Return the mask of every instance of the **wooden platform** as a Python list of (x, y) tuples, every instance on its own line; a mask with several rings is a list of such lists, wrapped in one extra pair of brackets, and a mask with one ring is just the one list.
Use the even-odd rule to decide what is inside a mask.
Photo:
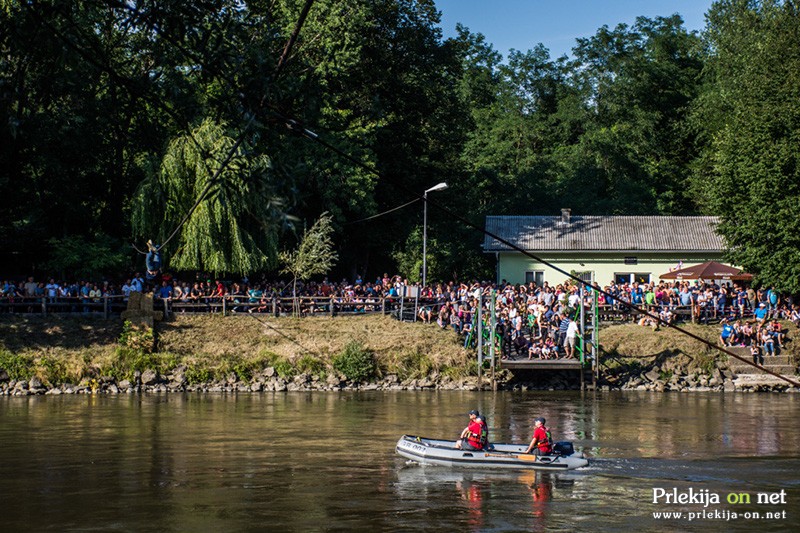
[(579, 371), (582, 367), (580, 361), (576, 359), (531, 360), (525, 359), (513, 360), (515, 359), (499, 360), (499, 367), (511, 370), (572, 370)]

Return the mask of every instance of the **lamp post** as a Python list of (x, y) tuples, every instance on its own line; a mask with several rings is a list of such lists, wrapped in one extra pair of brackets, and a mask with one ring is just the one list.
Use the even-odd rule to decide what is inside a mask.
[(423, 256), (422, 279), (422, 287), (426, 287), (427, 269), (427, 260), (426, 262), (427, 254), (427, 196), (428, 192), (443, 190), (449, 187), (446, 182), (442, 182), (424, 191), (423, 197), (424, 203), (423, 239)]

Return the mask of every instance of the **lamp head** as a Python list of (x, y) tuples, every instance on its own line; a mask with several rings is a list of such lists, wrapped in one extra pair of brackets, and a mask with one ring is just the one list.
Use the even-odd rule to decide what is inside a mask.
[(436, 191), (443, 190), (448, 188), (448, 184), (446, 182), (442, 182), (426, 190), (425, 193)]

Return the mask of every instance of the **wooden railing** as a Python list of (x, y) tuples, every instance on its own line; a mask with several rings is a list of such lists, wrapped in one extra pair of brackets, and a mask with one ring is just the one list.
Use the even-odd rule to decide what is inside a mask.
[(64, 313), (102, 314), (106, 318), (119, 313), (127, 308), (127, 303), (122, 295), (104, 296), (91, 298), (75, 297), (59, 297), (55, 298), (41, 297), (0, 297), (0, 312), (11, 313), (43, 314)]
[[(288, 297), (263, 297), (256, 300), (244, 295), (226, 295), (222, 297), (203, 297), (196, 299), (166, 299), (154, 298), (154, 309), (164, 311), (167, 316), (178, 313), (220, 313), (224, 315), (242, 313), (252, 313), (276, 316), (325, 316), (379, 314), (391, 314), (403, 320), (412, 321), (419, 318), (419, 309), (430, 309), (434, 318), (444, 301), (432, 298), (396, 297), (365, 297), (361, 298), (301, 296), (296, 298)], [(118, 314), (127, 308), (127, 300), (121, 295), (90, 298), (76, 297), (49, 298), (45, 297), (0, 297), (0, 313), (19, 313), (38, 314), (69, 313), (100, 314), (106, 318)], [(675, 320), (686, 321), (695, 319), (710, 320), (730, 315), (732, 306), (726, 307), (725, 313), (715, 312), (710, 305), (698, 315), (691, 306), (677, 306), (670, 308)], [(602, 305), (597, 308), (601, 321), (618, 321), (637, 320), (640, 315), (620, 305)], [(662, 305), (643, 306), (654, 313), (658, 313)], [(744, 319), (753, 318), (752, 310), (745, 308)]]
[[(226, 295), (222, 297), (203, 297), (195, 299), (168, 299), (154, 298), (154, 310), (164, 311), (167, 316), (177, 313), (220, 313), (224, 315), (242, 313), (268, 314), (274, 316), (326, 316), (378, 314), (392, 314), (412, 320), (416, 313), (416, 305), (438, 306), (439, 301), (420, 299), (418, 304), (413, 298), (391, 297), (366, 297), (362, 298), (332, 297), (263, 297), (257, 300), (248, 296)], [(48, 298), (44, 297), (0, 297), (0, 313), (49, 314), (81, 313), (102, 315), (106, 318), (119, 314), (127, 308), (127, 299), (121, 295), (91, 298), (75, 297)]]

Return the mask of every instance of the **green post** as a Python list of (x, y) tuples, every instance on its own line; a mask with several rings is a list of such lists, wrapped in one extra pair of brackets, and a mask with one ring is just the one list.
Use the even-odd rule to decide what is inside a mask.
[(490, 295), (490, 325), (489, 323), (490, 331), (490, 349), (491, 371), (491, 377), (493, 389), (496, 387), (495, 378), (495, 336), (494, 334), (496, 330), (496, 315), (495, 311), (496, 307), (496, 290), (492, 288)]

